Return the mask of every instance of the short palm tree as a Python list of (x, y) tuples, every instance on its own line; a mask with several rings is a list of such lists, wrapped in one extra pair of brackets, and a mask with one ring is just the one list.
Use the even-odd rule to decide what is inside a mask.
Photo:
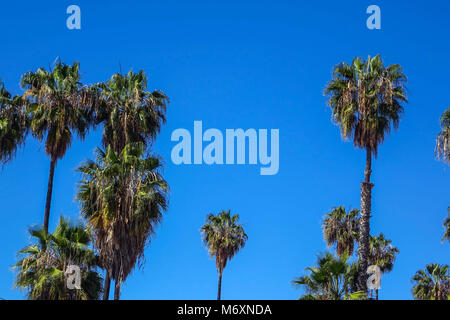
[(357, 264), (348, 262), (348, 255), (344, 253), (341, 256), (335, 257), (330, 252), (318, 257), (317, 266), (305, 268), (310, 274), (294, 279), (293, 284), (303, 287), (306, 293), (299, 298), (301, 300), (348, 300), (365, 299), (365, 293), (361, 291), (358, 292), (353, 290), (356, 280), (358, 270)]
[(3, 83), (0, 78), (0, 164), (3, 165), (14, 157), (18, 147), (22, 145), (25, 141), (28, 127), (28, 118), (25, 107), (24, 100), (19, 97), (12, 97), (10, 93), (5, 88)]
[(358, 239), (359, 225), (359, 210), (355, 209), (346, 211), (344, 206), (334, 208), (331, 212), (326, 214), (325, 218), (322, 225), (324, 238), (329, 248), (330, 247), (336, 244), (336, 252), (338, 256), (345, 254), (349, 256), (353, 255), (354, 246)]
[(82, 85), (80, 81), (79, 63), (75, 62), (72, 66), (56, 61), (53, 70), (48, 71), (40, 67), (36, 72), (29, 71), (22, 76), (21, 85), (26, 90), (23, 97), (29, 99), (31, 116), (30, 125), (32, 135), (40, 141), (45, 140), (45, 151), (50, 158), (50, 168), (44, 218), (44, 230), (48, 232), (54, 173), (57, 161), (63, 158), (72, 141), (73, 133), (77, 134), (80, 138), (84, 138), (90, 125), (93, 106), (96, 98), (95, 94), (97, 91)]
[(147, 148), (155, 138), (160, 129), (162, 124), (166, 122), (166, 107), (168, 102), (168, 98), (162, 91), (156, 90), (152, 92), (147, 91), (147, 77), (142, 69), (138, 74), (130, 70), (127, 75), (115, 74), (107, 81), (98, 85), (101, 92), (101, 102), (98, 106), (96, 114), (96, 122), (104, 124), (102, 143), (104, 147), (111, 146), (115, 152), (120, 153), (128, 143), (143, 143)]
[(450, 300), (450, 278), (449, 269), (448, 265), (441, 265), (434, 263), (432, 264), (427, 264), (424, 270), (418, 270), (411, 280), (412, 280), (414, 284), (412, 291), (415, 300)]
[(94, 246), (98, 251), (102, 266), (106, 269), (105, 290), (104, 299), (108, 299), (110, 282), (111, 278), (115, 280), (115, 289), (114, 298), (119, 300), (121, 286), (133, 269), (137, 261), (143, 262), (144, 250), (168, 206), (168, 185), (160, 173), (161, 163), (159, 159), (154, 157), (144, 157), (145, 147), (141, 142), (136, 144), (128, 144), (120, 154), (116, 153), (110, 145), (105, 151), (97, 149), (97, 161), (88, 161), (77, 169), (82, 175), (78, 191), (77, 198), (81, 206), (81, 211), (93, 235), (94, 241)]
[(448, 207), (448, 216), (443, 222), (443, 223), (445, 230), (442, 240), (442, 241), (446, 240), (450, 242), (450, 207)]
[[(392, 271), (396, 258), (399, 253), (399, 249), (393, 246), (391, 240), (385, 238), (382, 233), (378, 236), (371, 236), (370, 241), (369, 261), (369, 265), (375, 265), (379, 267), (382, 274), (387, 273)], [(376, 297), (377, 301), (379, 297), (379, 290), (375, 289)]]
[(202, 239), (208, 250), (211, 257), (215, 257), (217, 270), (219, 275), (217, 300), (221, 300), (222, 275), (228, 261), (232, 259), (238, 251), (244, 247), (248, 237), (244, 230), (242, 225), (238, 224), (239, 220), (239, 215), (235, 215), (231, 216), (230, 210), (226, 211), (221, 211), (218, 215), (208, 214), (206, 218), (206, 222), (201, 229)]
[(441, 130), (436, 140), (436, 157), (450, 164), (450, 108), (448, 108), (443, 114), (440, 120)]
[(333, 77), (327, 86), (324, 93), (329, 97), (329, 104), (331, 108), (333, 121), (340, 126), (342, 135), (344, 139), (352, 138), (355, 146), (366, 151), (366, 164), (364, 181), (361, 185), (361, 213), (359, 243), (358, 253), (359, 257), (359, 278), (358, 282), (360, 290), (367, 291), (366, 281), (367, 277), (366, 273), (368, 265), (370, 226), (369, 222), (371, 211), (371, 190), (373, 186), (370, 180), (372, 171), (371, 166), (372, 156), (377, 157), (379, 146), (393, 127), (397, 130), (403, 109), (402, 104), (407, 102), (405, 85), (406, 77), (402, 71), (401, 66), (397, 65), (384, 66), (382, 58), (378, 55), (373, 58), (369, 57), (367, 62), (360, 58), (355, 58), (350, 65), (344, 62), (335, 66), (333, 72)]
[[(89, 249), (90, 239), (89, 234), (83, 225), (72, 225), (65, 219), (61, 217), (59, 224), (54, 233), (48, 234), (43, 228), (30, 230), (31, 235), (38, 243), (30, 245), (19, 251), (20, 260), (13, 268), (17, 270), (17, 276), (15, 282), (15, 287), (27, 291), (27, 299), (40, 300), (94, 300), (99, 298), (102, 288), (102, 278), (96, 270), (99, 262), (98, 257)], [(80, 288), (70, 289), (67, 284), (68, 280), (68, 267), (73, 265), (80, 268), (81, 284)]]

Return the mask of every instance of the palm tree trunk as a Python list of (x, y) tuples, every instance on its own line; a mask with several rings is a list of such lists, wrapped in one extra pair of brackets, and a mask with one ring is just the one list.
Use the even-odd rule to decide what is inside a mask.
[(367, 147), (366, 150), (366, 161), (365, 178), (363, 183), (361, 183), (361, 218), (360, 222), (359, 245), (358, 255), (359, 257), (359, 267), (358, 286), (358, 290), (367, 292), (367, 276), (368, 260), (369, 248), (370, 226), (369, 222), (371, 210), (371, 190), (374, 185), (370, 183), (371, 169), (371, 148)]
[(365, 178), (364, 182), (366, 183), (370, 183), (371, 173), (372, 173), (371, 168), (371, 148), (369, 147), (367, 148), (366, 149), (366, 163), (365, 174)]
[(50, 166), (50, 170), (49, 174), (48, 185), (46, 201), (44, 219), (44, 229), (46, 233), (48, 233), (49, 223), (50, 209), (51, 205), (52, 193), (53, 185), (54, 173), (56, 165), (57, 160), (55, 156), (51, 158)]
[(109, 293), (110, 289), (111, 279), (109, 275), (109, 272), (106, 272), (104, 284), (103, 300), (108, 300), (109, 298)]
[(116, 279), (115, 283), (114, 300), (120, 300), (121, 281), (117, 280)]
[(219, 273), (218, 288), (218, 293), (217, 300), (221, 300), (221, 293), (222, 277), (223, 271), (220, 271)]

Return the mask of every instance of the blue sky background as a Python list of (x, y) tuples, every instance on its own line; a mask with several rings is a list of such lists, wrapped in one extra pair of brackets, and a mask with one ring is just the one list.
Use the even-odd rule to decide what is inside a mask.
[[(450, 246), (440, 242), (449, 199), (450, 166), (434, 160), (434, 142), (439, 129), (439, 117), (450, 104), (449, 56), (450, 2), (446, 1), (190, 1), (74, 1), (5, 2), (0, 11), (2, 42), (0, 53), (0, 76), (14, 95), (22, 92), (18, 85), (21, 75), (27, 71), (50, 66), (58, 55), (66, 63), (80, 61), (84, 84), (107, 80), (114, 72), (144, 69), (150, 77), (149, 87), (164, 90), (171, 99), (167, 122), (154, 149), (166, 159), (165, 176), (172, 189), (169, 210), (146, 252), (146, 267), (134, 271), (123, 287), (122, 299), (212, 299), (216, 298), (217, 278), (215, 266), (202, 245), (199, 230), (207, 213), (227, 209), (239, 214), (249, 236), (248, 244), (229, 264), (224, 273), (222, 297), (226, 299), (295, 299), (302, 293), (289, 282), (316, 261), (316, 255), (326, 249), (320, 225), (323, 217), (333, 206), (360, 207), (360, 188), (365, 162), (365, 153), (342, 141), (337, 127), (332, 124), (323, 91), (334, 65), (354, 57), (381, 54), (387, 64), (400, 63), (408, 77), (409, 101), (398, 132), (394, 132), (379, 149), (379, 157), (373, 164), (373, 205), (372, 234), (383, 232), (401, 250), (394, 271), (383, 277), (380, 298), (410, 300), (411, 278), (415, 271), (432, 262), (450, 263)], [(24, 294), (12, 289), (14, 274), (9, 268), (16, 262), (15, 253), (30, 241), (27, 230), (30, 225), (42, 224), (49, 167), (49, 160), (40, 144), (30, 138), (14, 160), (0, 172), (0, 298), (21, 300)], [(276, 176), (261, 176), (257, 165), (176, 166), (170, 162), (170, 152), (175, 143), (170, 141), (171, 132), (179, 127), (193, 130), (193, 120), (202, 120), (204, 129), (251, 128), (280, 129), (280, 170)], [(90, 134), (84, 142), (76, 140), (56, 169), (50, 226), (54, 228), (60, 215), (79, 218), (78, 207), (74, 200), (79, 175), (74, 171), (82, 161), (92, 157), (101, 135), (100, 130)], [(66, 27), (66, 9), (71, 3), (81, 6), (82, 29), (70, 31)], [(366, 8), (373, 3), (379, 5), (382, 13), (382, 30), (366, 29)]]

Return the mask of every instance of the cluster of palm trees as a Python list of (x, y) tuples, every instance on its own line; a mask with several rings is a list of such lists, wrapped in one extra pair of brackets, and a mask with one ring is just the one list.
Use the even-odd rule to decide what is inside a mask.
[[(359, 209), (352, 209), (346, 210), (344, 206), (338, 206), (327, 213), (322, 224), (324, 239), (328, 247), (335, 247), (336, 251), (336, 256), (328, 252), (318, 257), (317, 266), (306, 268), (311, 274), (294, 279), (293, 283), (304, 288), (306, 293), (299, 298), (303, 300), (334, 300), (363, 299), (367, 298), (367, 292), (358, 289), (358, 261), (351, 260), (359, 243), (359, 231), (361, 220)], [(392, 271), (397, 256), (399, 252), (398, 248), (394, 247), (391, 240), (388, 240), (382, 233), (377, 236), (370, 236), (368, 262), (369, 266), (378, 266), (382, 274)], [(378, 300), (378, 289), (375, 289), (375, 299)], [(373, 298), (373, 292), (369, 289), (370, 297)]]
[[(14, 267), (17, 272), (15, 286), (26, 291), (29, 299), (99, 299), (103, 292), (103, 299), (108, 300), (112, 279), (114, 283), (114, 298), (119, 300), (122, 285), (135, 267), (143, 262), (144, 251), (168, 207), (169, 186), (161, 174), (161, 159), (152, 153), (152, 145), (166, 120), (167, 96), (161, 91), (148, 92), (144, 71), (115, 74), (107, 81), (91, 85), (82, 85), (79, 62), (67, 65), (57, 60), (51, 70), (41, 68), (24, 74), (20, 83), (24, 93), (13, 97), (0, 81), (0, 164), (4, 165), (12, 160), (29, 135), (44, 143), (50, 163), (43, 227), (29, 230), (36, 242), (19, 251), (20, 259)], [(306, 269), (308, 274), (295, 279), (294, 283), (305, 288), (305, 293), (300, 299), (334, 300), (378, 298), (380, 293), (368, 289), (368, 266), (377, 266), (382, 274), (392, 271), (399, 250), (381, 233), (377, 236), (370, 234), (372, 158), (377, 158), (378, 148), (393, 128), (397, 130), (407, 99), (405, 85), (407, 81), (400, 65), (385, 66), (380, 55), (366, 59), (354, 58), (351, 64), (341, 63), (334, 67), (333, 75), (324, 92), (328, 96), (333, 120), (339, 127), (343, 138), (352, 140), (356, 147), (366, 151), (366, 166), (361, 187), (361, 208), (346, 210), (344, 206), (335, 207), (325, 217), (322, 225), (324, 238), (329, 248), (335, 247), (335, 254), (327, 253), (318, 257), (317, 265)], [(93, 129), (102, 127), (103, 135), (94, 160), (88, 160), (77, 169), (81, 176), (76, 196), (86, 225), (74, 225), (62, 217), (53, 233), (49, 230), (54, 173), (58, 162), (63, 159), (75, 136), (82, 139)], [(239, 221), (239, 217), (228, 210), (207, 216), (205, 225), (201, 229), (202, 238), (211, 256), (215, 258), (219, 278), (217, 299), (221, 298), (222, 275), (227, 263), (245, 244), (248, 237)], [(412, 277), (414, 299), (450, 299), (450, 277), (447, 265), (429, 264)], [(450, 107), (441, 117), (441, 130), (436, 141), (436, 157), (450, 164)], [(75, 265), (82, 270), (81, 289), (73, 291), (67, 289), (67, 266)], [(450, 241), (450, 217), (444, 220), (445, 233), (442, 239)], [(99, 269), (104, 270), (104, 280)]]
[[(165, 121), (168, 99), (162, 91), (147, 91), (147, 78), (142, 70), (138, 73), (114, 74), (108, 81), (88, 86), (81, 83), (79, 63), (67, 65), (57, 60), (51, 70), (40, 69), (25, 73), (20, 81), (25, 93), (12, 97), (0, 81), (0, 161), (3, 165), (12, 159), (16, 151), (26, 140), (28, 133), (45, 144), (45, 151), (50, 159), (50, 166), (43, 228), (30, 230), (37, 243), (26, 247), (18, 253), (23, 257), (14, 267), (17, 271), (15, 286), (26, 291), (29, 299), (98, 299), (103, 290), (103, 298), (108, 299), (111, 279), (115, 281), (114, 299), (119, 299), (121, 286), (138, 262), (142, 262), (144, 250), (168, 206), (169, 187), (161, 174), (161, 162), (159, 157), (150, 153), (152, 144)], [(92, 128), (103, 127), (102, 148), (97, 148), (95, 161), (87, 161), (77, 169), (83, 176), (79, 184), (77, 198), (87, 226), (73, 225), (63, 218), (54, 232), (49, 234), (49, 225), (54, 173), (57, 162), (62, 159), (69, 148), (75, 135), (83, 139)], [(83, 272), (81, 290), (68, 291), (64, 284), (67, 279), (65, 267), (76, 264)], [(103, 284), (98, 268), (105, 269), (105, 280)], [(95, 250), (89, 248), (91, 241)]]
[[(418, 270), (411, 279), (414, 284), (412, 292), (414, 298), (420, 300), (450, 300), (450, 273), (449, 266), (445, 264), (431, 263), (426, 265), (423, 270)], [(436, 158), (450, 164), (450, 107), (443, 114), (440, 120), (441, 130), (436, 140)], [(447, 207), (448, 215), (444, 220), (443, 225), (445, 230), (442, 238), (442, 242), (446, 241), (450, 241), (450, 207)]]
[[(325, 217), (323, 225), (324, 238), (329, 246), (336, 245), (336, 257), (329, 253), (318, 258), (317, 266), (308, 268), (309, 274), (296, 279), (294, 283), (303, 287), (306, 293), (301, 299), (319, 299), (323, 300), (356, 299), (373, 297), (373, 292), (367, 288), (368, 266), (378, 266), (382, 274), (391, 271), (399, 251), (384, 235), (374, 236), (370, 235), (371, 199), (371, 191), (374, 185), (370, 180), (372, 172), (371, 166), (372, 158), (378, 156), (378, 148), (393, 128), (397, 130), (403, 110), (403, 104), (407, 103), (406, 86), (407, 79), (400, 65), (385, 66), (380, 55), (366, 59), (354, 58), (351, 64), (341, 63), (334, 67), (332, 79), (328, 84), (324, 92), (329, 98), (328, 103), (332, 112), (332, 120), (340, 127), (342, 136), (345, 140), (352, 139), (355, 147), (366, 150), (366, 167), (364, 173), (364, 180), (361, 184), (361, 210), (354, 209), (347, 212), (343, 206), (335, 208)], [(413, 290), (413, 296), (417, 299), (446, 299), (450, 297), (448, 293), (449, 274), (447, 265), (431, 264), (426, 267), (426, 271), (418, 271), (412, 280), (415, 284)], [(442, 132), (438, 136), (436, 146), (436, 157), (450, 163), (450, 108), (441, 117)], [(449, 239), (450, 218), (443, 221), (446, 229), (444, 239)], [(358, 259), (354, 262), (349, 262), (356, 244), (358, 248)], [(378, 289), (375, 289), (375, 299), (378, 299)]]

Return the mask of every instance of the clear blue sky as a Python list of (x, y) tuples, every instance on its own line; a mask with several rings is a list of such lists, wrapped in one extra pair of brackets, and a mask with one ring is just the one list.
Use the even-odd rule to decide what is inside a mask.
[[(107, 80), (114, 72), (144, 69), (150, 77), (149, 87), (164, 90), (171, 99), (167, 122), (154, 149), (166, 159), (165, 176), (172, 189), (169, 210), (146, 252), (146, 264), (142, 270), (136, 269), (123, 286), (123, 299), (215, 299), (217, 283), (215, 265), (202, 245), (199, 230), (207, 213), (229, 208), (240, 215), (249, 236), (248, 244), (229, 264), (224, 273), (222, 297), (226, 299), (296, 299), (301, 292), (289, 282), (315, 262), (315, 256), (326, 249), (320, 227), (323, 216), (334, 206), (359, 207), (365, 154), (340, 138), (338, 127), (333, 125), (322, 92), (330, 78), (333, 65), (354, 57), (381, 54), (387, 64), (400, 63), (408, 77), (409, 101), (398, 132), (393, 132), (379, 150), (379, 157), (373, 164), (373, 207), (372, 234), (383, 232), (401, 250), (393, 272), (383, 277), (380, 298), (409, 299), (413, 272), (432, 262), (450, 263), (450, 246), (440, 242), (449, 199), (450, 167), (434, 160), (434, 142), (439, 129), (439, 117), (450, 104), (449, 55), (450, 1), (232, 1), (116, 1), (76, 1), (25, 1), (4, 3), (0, 12), (1, 47), (0, 52), (0, 76), (9, 90), (20, 94), (19, 79), (24, 72), (51, 65), (57, 55), (66, 63), (80, 61), (84, 84)], [(0, 297), (19, 300), (24, 294), (12, 289), (14, 274), (9, 268), (16, 262), (15, 253), (30, 241), (26, 228), (42, 223), (49, 167), (49, 160), (40, 144), (30, 138), (14, 160), (0, 172)], [(170, 162), (170, 152), (175, 143), (170, 141), (171, 132), (178, 128), (193, 129), (193, 120), (203, 120), (203, 128), (253, 128), (280, 129), (280, 170), (276, 176), (261, 176), (257, 165), (231, 166), (176, 166)], [(92, 158), (94, 149), (100, 142), (100, 131), (91, 133), (83, 143), (76, 140), (56, 169), (50, 226), (54, 228), (60, 214), (78, 219), (79, 211), (74, 199), (78, 175), (74, 170), (84, 159)], [(371, 31), (366, 28), (366, 8), (372, 4), (380, 5), (383, 29)], [(74, 3), (81, 7), (81, 31), (66, 29), (66, 7)]]

